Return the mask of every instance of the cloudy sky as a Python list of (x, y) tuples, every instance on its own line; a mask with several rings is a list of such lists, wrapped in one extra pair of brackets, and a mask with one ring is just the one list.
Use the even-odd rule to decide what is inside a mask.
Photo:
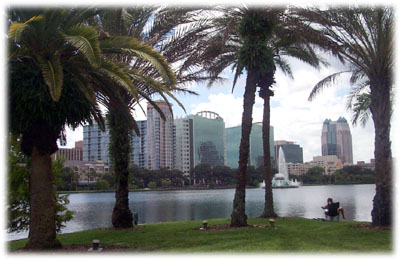
[[(276, 83), (273, 88), (275, 93), (271, 100), (271, 124), (274, 128), (274, 134), (275, 140), (284, 140), (293, 141), (303, 147), (304, 161), (311, 161), (314, 156), (321, 155), (321, 131), (323, 121), (327, 118), (336, 121), (340, 116), (344, 116), (347, 120), (351, 121), (351, 112), (346, 110), (346, 96), (351, 88), (348, 75), (344, 75), (336, 83), (319, 94), (314, 101), (309, 102), (308, 97), (313, 87), (318, 81), (331, 74), (345, 69), (337, 60), (331, 59), (331, 66), (317, 70), (296, 60), (291, 60), (294, 79), (289, 78), (278, 70), (276, 74)], [(183, 95), (177, 95), (178, 99), (182, 102), (186, 109), (187, 114), (194, 114), (200, 111), (207, 110), (216, 112), (223, 118), (227, 127), (240, 125), (241, 121), (245, 80), (245, 74), (241, 77), (232, 94), (232, 74), (230, 70), (226, 70), (224, 74), (226, 81), (208, 88), (204, 85), (198, 84), (193, 85), (189, 88), (197, 92), (199, 96)], [(354, 163), (361, 160), (368, 161), (373, 158), (374, 146), (374, 127), (371, 119), (365, 127), (350, 125), (353, 141), (353, 151)], [(257, 96), (253, 112), (253, 122), (262, 122), (263, 101)], [(73, 147), (74, 141), (82, 139), (82, 127), (73, 132), (69, 130), (67, 134), (67, 147)], [(185, 112), (175, 104), (174, 109), (175, 118), (185, 116)], [(144, 120), (145, 116), (138, 107), (135, 115), (138, 120)], [(392, 134), (397, 129), (393, 127)], [(395, 147), (393, 153), (396, 157)]]
[[(309, 93), (317, 82), (328, 75), (343, 70), (342, 65), (334, 60), (329, 60), (333, 66), (317, 70), (294, 59), (291, 64), (294, 79), (287, 78), (280, 70), (276, 74), (276, 83), (273, 88), (276, 95), (271, 100), (271, 124), (274, 128), (275, 140), (284, 140), (293, 141), (303, 147), (304, 161), (310, 161), (313, 157), (321, 154), (320, 143), (322, 124), (326, 118), (336, 120), (343, 115), (349, 122), (351, 118), (351, 112), (346, 110), (346, 96), (351, 89), (347, 76), (342, 77), (335, 85), (326, 89), (312, 102), (308, 101)], [(192, 85), (190, 89), (197, 92), (199, 96), (177, 95), (178, 99), (183, 103), (188, 114), (193, 114), (203, 110), (209, 110), (218, 113), (224, 120), (227, 127), (240, 125), (242, 113), (243, 98), (245, 75), (243, 75), (237, 83), (234, 92), (231, 94), (232, 84), (232, 73), (228, 70), (224, 73), (227, 79), (224, 83), (215, 85), (209, 89), (204, 85)], [(350, 126), (353, 139), (353, 151), (354, 163), (361, 160), (368, 161), (373, 158), (374, 144), (374, 127), (371, 119), (365, 127), (357, 126)], [(74, 131), (67, 129), (67, 147), (73, 147), (75, 141), (83, 139), (82, 126)], [(392, 124), (393, 156), (397, 157), (398, 146), (394, 134), (398, 130), (396, 117), (397, 108), (392, 119)], [(257, 97), (253, 113), (253, 122), (262, 121), (262, 100)], [(174, 109), (175, 116), (185, 116), (184, 111), (175, 104)], [(289, 1), (286, 4), (304, 4), (321, 3), (321, 1), (315, 2)], [(138, 120), (146, 119), (138, 108), (135, 115)], [(85, 1), (86, 4), (104, 4), (104, 1)], [(241, 3), (242, 1), (230, 0), (232, 1), (217, 1), (224, 3)], [(16, 0), (13, 4), (21, 3), (25, 5), (29, 2)], [(45, 0), (44, 4), (54, 5), (54, 2)], [(174, 3), (189, 3), (180, 1), (166, 1)], [(252, 3), (262, 3), (262, 1), (245, 1)], [(157, 1), (150, 0), (145, 3), (157, 3)], [(130, 3), (130, 1), (118, 1), (118, 3)], [(368, 1), (354, 1), (358, 3), (368, 3)], [(336, 0), (335, 4), (347, 3)], [(386, 1), (385, 4), (393, 4), (393, 1)], [(330, 4), (333, 2), (322, 1)]]

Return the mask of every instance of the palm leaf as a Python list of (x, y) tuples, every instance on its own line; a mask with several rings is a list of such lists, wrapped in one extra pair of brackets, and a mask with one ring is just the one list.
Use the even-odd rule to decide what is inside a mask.
[(128, 75), (120, 67), (115, 64), (105, 60), (101, 62), (101, 66), (99, 69), (100, 73), (105, 75), (115, 83), (120, 86), (127, 90), (136, 100), (139, 100), (137, 89), (133, 84), (130, 79)]
[[(147, 76), (136, 73), (133, 72), (129, 74), (133, 79), (141, 82), (148, 86), (163, 97), (163, 93), (165, 93), (173, 99), (184, 111), (186, 114), (186, 111), (182, 103), (161, 83), (156, 81), (152, 78)], [(171, 111), (172, 113), (172, 108)]]
[(315, 98), (318, 93), (331, 84), (333, 84), (340, 75), (344, 73), (350, 72), (352, 71), (342, 71), (330, 75), (325, 78), (316, 84), (310, 94), (308, 100), (311, 101)]
[(101, 50), (105, 53), (110, 54), (120, 54), (131, 55), (139, 57), (151, 63), (156, 69), (160, 74), (163, 79), (168, 86), (174, 87), (176, 81), (175, 76), (173, 72), (166, 61), (163, 56), (153, 49), (148, 45), (142, 43), (133, 38), (125, 37), (108, 37), (110, 38), (103, 39), (100, 43)]
[(36, 57), (43, 76), (44, 81), (49, 88), (50, 95), (54, 101), (58, 101), (61, 95), (62, 88), (63, 82), (63, 69), (60, 61), (60, 57), (58, 55), (54, 55), (47, 58), (40, 56)]
[(11, 25), (9, 29), (8, 34), (9, 39), (13, 40), (17, 42), (20, 42), (24, 34), (29, 27), (30, 27), (29, 24), (39, 22), (43, 20), (43, 16), (41, 15), (37, 16), (34, 16), (25, 22), (23, 23), (15, 22)]
[(97, 34), (96, 30), (92, 27), (83, 24), (79, 24), (69, 28), (64, 34), (65, 40), (73, 46), (83, 54), (91, 64), (97, 66), (100, 60), (100, 56), (101, 52)]

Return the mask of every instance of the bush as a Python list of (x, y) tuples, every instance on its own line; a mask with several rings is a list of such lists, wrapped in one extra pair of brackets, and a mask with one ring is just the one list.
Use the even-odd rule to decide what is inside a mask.
[(157, 187), (157, 184), (154, 182), (149, 182), (147, 186), (149, 187), (147, 188), (154, 189)]
[(98, 179), (95, 185), (95, 189), (98, 190), (107, 190), (110, 186), (109, 182), (103, 179)]
[(167, 179), (168, 180), (162, 180), (161, 183), (162, 187), (172, 186), (171, 185), (171, 180)]

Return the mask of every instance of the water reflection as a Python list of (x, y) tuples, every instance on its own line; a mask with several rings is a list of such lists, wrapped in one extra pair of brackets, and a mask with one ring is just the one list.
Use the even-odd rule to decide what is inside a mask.
[[(229, 218), (231, 214), (235, 189), (221, 190), (175, 191), (163, 191), (133, 192), (129, 194), (131, 210), (138, 213), (139, 219), (139, 224), (169, 221), (200, 220), (214, 218)], [(320, 218), (324, 217), (321, 206), (325, 205), (328, 197), (340, 202), (344, 209), (347, 220), (371, 221), (372, 200), (375, 193), (375, 185), (335, 185), (330, 186), (305, 186), (294, 189), (273, 189), (275, 211), (280, 216), (296, 216), (308, 218)], [(114, 193), (92, 193), (90, 194), (73, 194), (69, 195), (70, 203), (67, 207), (75, 212), (73, 220), (67, 223), (62, 232), (66, 233), (95, 228), (111, 226), (111, 217), (115, 199)], [(264, 189), (246, 189), (246, 213), (250, 218), (260, 216), (264, 207)], [(27, 237), (27, 232), (8, 235), (9, 240)]]

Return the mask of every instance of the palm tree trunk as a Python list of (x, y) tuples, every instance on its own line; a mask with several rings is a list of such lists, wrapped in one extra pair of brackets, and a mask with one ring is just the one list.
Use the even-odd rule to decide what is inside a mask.
[(390, 98), (390, 88), (384, 84), (379, 85), (371, 85), (371, 103), (370, 108), (374, 123), (375, 129), (375, 152), (374, 150), (375, 160), (376, 188), (376, 193), (373, 202), (373, 209), (371, 213), (372, 217), (372, 224), (376, 226), (392, 226), (392, 160), (390, 136), (391, 101)]
[(237, 179), (235, 195), (233, 205), (233, 211), (231, 217), (231, 226), (247, 226), (247, 216), (245, 213), (245, 197), (246, 177), (246, 173), (249, 155), (250, 141), (250, 136), (252, 125), (252, 118), (253, 106), (255, 101), (256, 83), (256, 76), (254, 71), (249, 70), (247, 75), (245, 91), (244, 95), (242, 120), (241, 133), (241, 139), (239, 151), (239, 165), (237, 175)]
[(51, 158), (49, 153), (40, 152), (37, 147), (33, 145), (31, 156), (31, 173), (29, 186), (30, 198), (30, 214), (29, 239), (25, 247), (31, 249), (48, 249), (61, 247), (61, 243), (56, 238), (55, 204), (54, 199), (53, 176), (51, 166)]
[(263, 140), (263, 145), (264, 167), (265, 193), (265, 199), (264, 210), (261, 217), (266, 218), (274, 218), (278, 215), (274, 212), (273, 197), (272, 189), (271, 166), (270, 141), (270, 97), (274, 94), (267, 88), (263, 88), (265, 89), (260, 90), (260, 97), (264, 99), (263, 112), (262, 134)]
[(130, 129), (126, 123), (126, 119), (118, 108), (110, 108), (109, 120), (110, 132), (110, 153), (116, 181), (116, 190), (115, 197), (116, 199), (112, 215), (112, 223), (114, 228), (128, 228), (133, 227), (133, 217), (129, 207), (129, 194), (128, 179), (129, 173), (128, 169), (129, 165), (129, 157), (131, 148)]

